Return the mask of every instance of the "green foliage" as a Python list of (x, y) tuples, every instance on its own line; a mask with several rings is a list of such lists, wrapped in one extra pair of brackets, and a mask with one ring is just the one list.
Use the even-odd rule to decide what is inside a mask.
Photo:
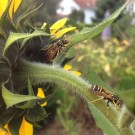
[(70, 118), (69, 114), (71, 111), (76, 100), (77, 99), (73, 96), (68, 96), (72, 94), (72, 93), (67, 92), (69, 91), (61, 90), (60, 87), (57, 93), (57, 95), (59, 95), (60, 96), (57, 102), (58, 102), (59, 107), (57, 109), (57, 117), (59, 118), (57, 118), (60, 122), (68, 134), (73, 135), (77, 135), (78, 133), (79, 132), (75, 131), (74, 127), (75, 121), (74, 121)]

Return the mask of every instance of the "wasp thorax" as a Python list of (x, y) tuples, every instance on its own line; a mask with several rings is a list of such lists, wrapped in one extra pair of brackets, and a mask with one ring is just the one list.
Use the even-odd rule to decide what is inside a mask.
[(60, 47), (64, 47), (65, 43), (66, 44), (70, 42), (64, 38), (62, 39), (57, 42), (56, 43), (57, 46)]

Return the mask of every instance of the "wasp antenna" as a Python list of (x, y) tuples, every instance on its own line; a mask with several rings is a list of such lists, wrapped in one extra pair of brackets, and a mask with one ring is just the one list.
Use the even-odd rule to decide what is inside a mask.
[(105, 98), (101, 98), (94, 100), (89, 103), (92, 103), (103, 99)]

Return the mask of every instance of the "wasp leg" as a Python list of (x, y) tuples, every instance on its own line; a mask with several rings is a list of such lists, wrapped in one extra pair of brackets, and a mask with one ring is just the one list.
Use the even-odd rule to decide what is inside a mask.
[(109, 108), (109, 103), (110, 101), (108, 99), (107, 104), (107, 108)]
[(105, 99), (104, 98), (100, 98), (95, 100), (94, 100), (89, 103), (91, 103), (101, 100)]

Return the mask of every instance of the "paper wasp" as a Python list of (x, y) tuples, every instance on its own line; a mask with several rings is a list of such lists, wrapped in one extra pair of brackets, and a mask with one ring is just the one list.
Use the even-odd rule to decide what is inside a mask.
[(57, 55), (61, 52), (63, 47), (65, 47), (65, 44), (69, 43), (68, 39), (67, 41), (63, 36), (63, 38), (59, 40), (53, 44), (49, 46), (44, 49), (42, 49), (44, 52), (43, 51), (44, 55), (44, 62), (47, 63), (51, 63), (53, 59), (54, 60), (55, 59)]
[(109, 106), (109, 102), (113, 103), (116, 108), (118, 105), (118, 109), (120, 107), (122, 107), (123, 103), (123, 101), (116, 95), (108, 90), (105, 89), (97, 85), (93, 85), (90, 89), (91, 92), (99, 96), (100, 96), (104, 97), (101, 99), (107, 100), (107, 106)]

